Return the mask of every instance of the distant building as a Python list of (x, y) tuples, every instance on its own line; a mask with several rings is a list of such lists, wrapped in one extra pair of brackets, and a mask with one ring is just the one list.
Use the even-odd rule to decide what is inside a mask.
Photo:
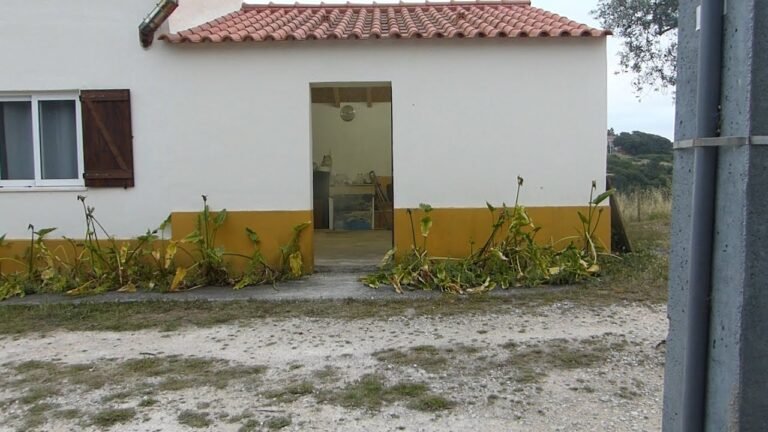
[(607, 139), (607, 153), (609, 154), (613, 154), (616, 150), (615, 144), (614, 144), (616, 137), (616, 136), (613, 131), (613, 129), (608, 130)]

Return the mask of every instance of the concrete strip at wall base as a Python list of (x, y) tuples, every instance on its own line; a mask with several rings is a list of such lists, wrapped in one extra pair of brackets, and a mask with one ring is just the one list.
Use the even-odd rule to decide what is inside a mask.
[[(452, 257), (465, 257), (483, 245), (490, 235), (492, 226), (499, 214), (497, 209), (493, 218), (488, 208), (436, 208), (430, 213), (433, 223), (427, 242), (427, 248), (431, 256)], [(565, 247), (572, 241), (579, 243), (579, 231), (581, 224), (578, 213), (588, 214), (589, 209), (586, 205), (582, 207), (537, 207), (525, 208), (535, 226), (542, 228), (535, 238), (543, 244), (554, 244), (559, 247)], [(406, 209), (395, 209), (394, 225), (394, 242), (398, 251), (408, 251), (413, 242), (410, 218)], [(598, 244), (603, 246), (606, 250), (610, 250), (610, 207), (600, 207), (602, 211), (596, 233)], [(420, 232), (420, 220), (424, 213), (420, 210), (413, 210), (413, 219), (417, 245), (421, 247), (423, 238)]]

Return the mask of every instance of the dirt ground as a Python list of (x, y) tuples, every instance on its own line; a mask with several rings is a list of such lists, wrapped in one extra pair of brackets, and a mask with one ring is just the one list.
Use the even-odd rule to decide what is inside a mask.
[(666, 338), (667, 324), (665, 306), (632, 305), (597, 307), (556, 304), (522, 310), (518, 313), (482, 313), (454, 316), (404, 316), (392, 318), (353, 320), (302, 318), (254, 320), (205, 328), (187, 327), (172, 331), (147, 330), (132, 332), (57, 332), (0, 337), (0, 430), (235, 431), (269, 430), (328, 431), (660, 431), (664, 351), (659, 342)]

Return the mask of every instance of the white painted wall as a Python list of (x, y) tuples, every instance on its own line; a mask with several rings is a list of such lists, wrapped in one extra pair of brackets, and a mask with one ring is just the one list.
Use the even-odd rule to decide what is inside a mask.
[(373, 170), (380, 176), (392, 176), (391, 103), (375, 103), (369, 108), (366, 103), (342, 103), (342, 107), (349, 104), (355, 108), (356, 115), (352, 121), (343, 121), (340, 116), (340, 109), (330, 104), (312, 103), (312, 129), (313, 161), (319, 165), (323, 159), (323, 155), (331, 154), (333, 162), (332, 170), (334, 174), (346, 174), (350, 180), (355, 179), (358, 173), (363, 173), (366, 179), (369, 172)]
[(167, 22), (171, 32), (177, 32), (197, 26), (213, 20), (229, 13), (239, 10), (242, 5), (242, 0), (179, 0), (179, 5)]
[(494, 40), (432, 40), (342, 41), (180, 45), (157, 42), (147, 51), (139, 46), (137, 27), (156, 0), (67, 0), (1, 0), (0, 11), (0, 91), (95, 89), (131, 89), (136, 187), (129, 189), (98, 189), (64, 192), (0, 192), (0, 232), (11, 238), (25, 237), (27, 224), (59, 227), (58, 235), (82, 236), (83, 226), (77, 194), (86, 194), (98, 217), (118, 236), (136, 235), (157, 224), (172, 211), (198, 210), (202, 193), (209, 194), (211, 206), (233, 210), (305, 210), (311, 208), (311, 123), (310, 82), (392, 82), (395, 207), (404, 208), (428, 202), (437, 207), (482, 207), (487, 202), (513, 202), (517, 174), (526, 178), (521, 202), (530, 206), (585, 204), (593, 178), (602, 186), (605, 177), (606, 85), (605, 39), (586, 38)]

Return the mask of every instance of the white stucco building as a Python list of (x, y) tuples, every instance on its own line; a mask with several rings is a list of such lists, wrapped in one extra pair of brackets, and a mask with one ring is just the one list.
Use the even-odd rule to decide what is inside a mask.
[[(201, 208), (200, 194), (207, 194), (211, 206), (233, 212), (221, 240), (235, 250), (249, 246), (240, 236), (245, 225), (260, 231), (267, 253), (289, 238), (292, 225), (313, 218), (313, 168), (321, 165), (325, 147), (344, 140), (329, 122), (344, 105), (352, 105), (357, 115), (350, 125), (378, 109), (388, 126), (370, 125), (385, 147), (357, 152), (364, 156), (383, 152), (372, 169), (392, 179), (395, 245), (409, 245), (411, 236), (405, 210), (428, 202), (436, 209), (431, 248), (438, 255), (460, 255), (487, 233), (489, 222), (485, 203), (514, 202), (517, 175), (526, 179), (520, 200), (544, 229), (544, 238), (570, 236), (577, 225), (576, 211), (585, 207), (593, 179), (603, 188), (606, 168), (606, 32), (589, 28), (517, 0), (500, 3), (440, 3), (396, 5), (250, 6), (227, 0), (179, 0), (179, 6), (157, 31), (151, 47), (141, 47), (137, 29), (157, 0), (3, 0), (0, 4), (0, 118), (0, 234), (14, 241), (28, 238), (27, 225), (57, 227), (56, 236), (83, 237), (84, 226), (78, 195), (85, 195), (101, 219), (119, 239), (139, 235), (173, 214), (172, 236), (182, 238), (191, 227), (190, 213)], [(313, 100), (312, 88), (328, 88), (333, 100)], [(608, 217), (598, 233), (608, 243)], [(311, 256), (312, 234), (302, 245)], [(335, 168), (345, 158), (333, 157)], [(385, 88), (380, 99), (372, 92)]]

